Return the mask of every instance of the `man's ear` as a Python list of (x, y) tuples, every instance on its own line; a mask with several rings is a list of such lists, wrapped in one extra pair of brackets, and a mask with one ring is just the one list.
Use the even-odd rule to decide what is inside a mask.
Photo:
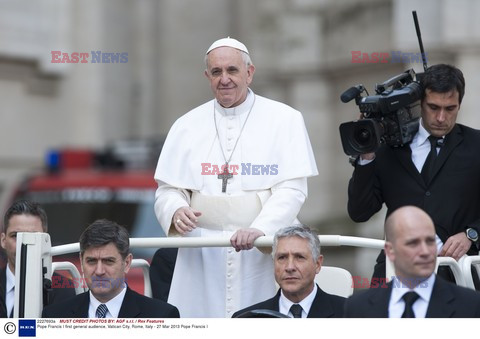
[(316, 261), (316, 273), (317, 275), (320, 271), (323, 263), (323, 255), (319, 255), (318, 259)]
[(125, 259), (125, 264), (124, 273), (127, 274), (131, 267), (131, 265), (133, 258), (133, 256), (130, 252)]
[(253, 80), (253, 76), (255, 71), (255, 66), (252, 64), (250, 64), (247, 68), (247, 85), (249, 85), (251, 84)]
[(390, 261), (394, 262), (395, 258), (395, 252), (392, 243), (388, 241), (385, 241), (384, 250), (386, 256)]
[(0, 244), (3, 249), (6, 249), (6, 235), (3, 231), (0, 236)]
[(80, 264), (81, 271), (82, 275), (84, 271), (83, 264), (83, 256), (80, 252), (79, 254)]

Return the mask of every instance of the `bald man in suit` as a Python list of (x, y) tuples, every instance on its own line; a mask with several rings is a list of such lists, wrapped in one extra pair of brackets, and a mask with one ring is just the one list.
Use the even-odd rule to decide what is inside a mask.
[(405, 206), (394, 211), (387, 219), (385, 225), (386, 240), (384, 249), (387, 256), (395, 266), (395, 276), (390, 283), (355, 294), (347, 299), (345, 306), (345, 317), (358, 318), (412, 318), (480, 318), (480, 293), (443, 280), (434, 273), (436, 264), (437, 252), (435, 237), (435, 228), (432, 220), (427, 213), (417, 207), (411, 206)]

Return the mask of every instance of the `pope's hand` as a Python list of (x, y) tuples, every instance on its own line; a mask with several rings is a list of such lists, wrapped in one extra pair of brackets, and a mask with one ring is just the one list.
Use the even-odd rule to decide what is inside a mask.
[(242, 250), (250, 250), (253, 246), (254, 241), (259, 237), (265, 235), (263, 232), (255, 228), (248, 228), (244, 229), (241, 229), (235, 232), (235, 234), (231, 237), (230, 241), (232, 246), (238, 252)]
[(197, 217), (201, 216), (201, 212), (193, 210), (191, 207), (182, 207), (177, 209), (173, 216), (172, 220), (173, 226), (174, 224), (176, 230), (182, 235), (187, 234), (185, 233), (190, 232), (197, 227), (198, 220)]

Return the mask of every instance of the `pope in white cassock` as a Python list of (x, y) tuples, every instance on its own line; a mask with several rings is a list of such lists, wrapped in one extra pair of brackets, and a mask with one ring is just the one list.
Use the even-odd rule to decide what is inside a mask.
[(230, 237), (232, 248), (180, 248), (178, 254), (168, 301), (179, 308), (182, 317), (230, 317), (236, 311), (269, 298), (276, 293), (271, 254), (253, 247), (253, 242), (260, 236), (274, 234), (278, 229), (298, 223), (296, 218), (307, 196), (307, 177), (318, 174), (310, 142), (301, 113), (286, 105), (257, 95), (249, 88), (255, 70), (245, 44), (231, 38), (217, 40), (207, 51), (205, 76), (209, 79), (215, 98), (180, 117), (171, 128), (160, 156), (155, 174), (158, 185), (155, 201), (155, 213), (167, 236), (204, 237)]

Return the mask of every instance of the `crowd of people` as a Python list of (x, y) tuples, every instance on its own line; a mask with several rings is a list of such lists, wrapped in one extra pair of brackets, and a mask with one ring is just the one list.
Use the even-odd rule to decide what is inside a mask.
[[(454, 66), (441, 64), (429, 67), (421, 79), (422, 95), (418, 129), (411, 143), (398, 147), (382, 144), (376, 152), (363, 154), (357, 159), (348, 190), (348, 213), (355, 222), (365, 222), (385, 205), (388, 209), (385, 225), (385, 246), (377, 261), (373, 277), (386, 278), (385, 263), (386, 257), (393, 263), (395, 275), (387, 285), (356, 293), (347, 299), (324, 292), (314, 281), (323, 263), (318, 236), (296, 219), (307, 196), (307, 178), (319, 174), (302, 114), (288, 105), (255, 94), (250, 87), (255, 71), (247, 46), (235, 39), (225, 38), (214, 42), (205, 53), (205, 75), (210, 85), (214, 98), (180, 117), (171, 128), (160, 155), (155, 173), (158, 186), (153, 207), (160, 225), (167, 236), (196, 237), (229, 237), (231, 247), (180, 248), (171, 261), (164, 261), (171, 269), (167, 291), (158, 298), (148, 298), (133, 291), (124, 280), (133, 259), (129, 249), (129, 235), (124, 227), (105, 219), (92, 221), (79, 238), (81, 266), (89, 291), (79, 295), (72, 295), (56, 289), (43, 310), (42, 317), (119, 317), (201, 318), (271, 317), (315, 318), (341, 317), (480, 317), (480, 293), (448, 282), (449, 272), (434, 273), (437, 256), (448, 256), (457, 260), (466, 255), (478, 254), (480, 247), (480, 156), (480, 131), (456, 122), (465, 90), (465, 82), (462, 72)], [(0, 317), (12, 316), (15, 279), (15, 242), (17, 232), (47, 232), (46, 214), (33, 202), (19, 201), (6, 212), (0, 243), (7, 253), (8, 265), (0, 274)], [(255, 239), (274, 234), (273, 248), (258, 248), (254, 246)]]

